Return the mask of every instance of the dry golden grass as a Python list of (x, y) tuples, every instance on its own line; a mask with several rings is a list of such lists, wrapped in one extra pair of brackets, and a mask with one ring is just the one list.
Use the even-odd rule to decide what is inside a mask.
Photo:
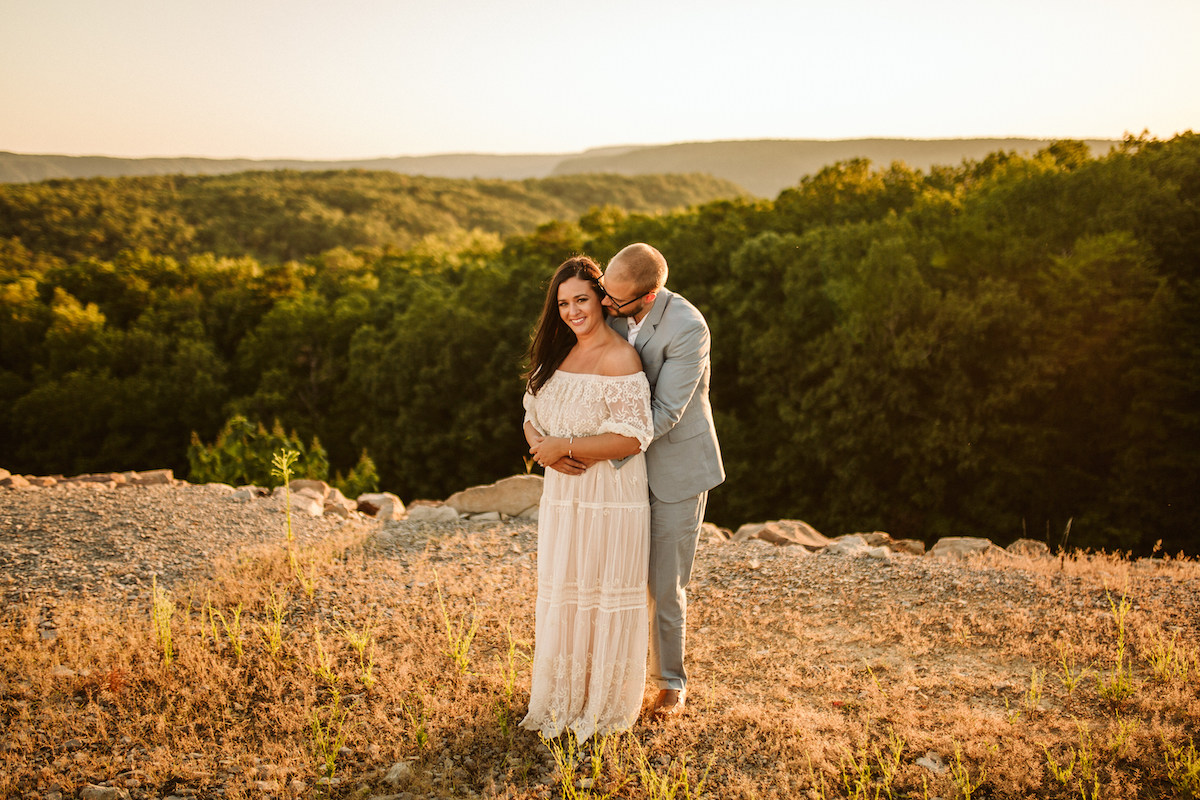
[[(528, 526), (465, 524), (459, 531), (392, 524), (293, 552), (282, 542), (233, 556), (205, 580), (173, 587), (134, 606), (65, 600), (57, 607), (55, 639), (44, 638), (34, 606), (12, 607), (0, 629), (2, 750), (0, 797), (74, 797), (88, 784), (106, 784), (136, 797), (367, 797), (401, 793), (412, 797), (829, 798), (1126, 798), (1195, 797), (1200, 790), (1200, 759), (1195, 748), (1200, 717), (1200, 636), (1196, 627), (1200, 569), (1192, 560), (1166, 561), (1152, 567), (1110, 555), (955, 564), (906, 557), (890, 562), (819, 556), (758, 544), (706, 546), (698, 559), (691, 596), (689, 708), (682, 718), (589, 743), (581, 750), (515, 729), (527, 703), (535, 586), (534, 533)], [(945, 764), (940, 772), (917, 762), (931, 752)], [(409, 765), (394, 783), (385, 778), (398, 761)]]

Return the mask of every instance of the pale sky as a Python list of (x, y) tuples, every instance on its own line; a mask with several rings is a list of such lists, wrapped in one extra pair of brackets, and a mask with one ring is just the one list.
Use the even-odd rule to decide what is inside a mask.
[(83, 155), (342, 159), (457, 152), (562, 153), (609, 145), (768, 138), (796, 139), (993, 137), (1116, 138), (1146, 130), (1159, 139), (1200, 125), (1200, 0), (746, 0), (555, 2), (532, 0), (0, 0), (0, 151)]

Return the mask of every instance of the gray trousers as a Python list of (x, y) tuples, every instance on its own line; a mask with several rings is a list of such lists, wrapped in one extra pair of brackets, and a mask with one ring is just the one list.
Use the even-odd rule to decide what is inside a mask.
[(684, 662), (686, 627), (686, 587), (689, 582), (707, 499), (707, 492), (677, 503), (669, 503), (659, 500), (651, 491), (651, 533), (649, 575), (650, 675), (660, 689), (683, 689), (686, 685)]

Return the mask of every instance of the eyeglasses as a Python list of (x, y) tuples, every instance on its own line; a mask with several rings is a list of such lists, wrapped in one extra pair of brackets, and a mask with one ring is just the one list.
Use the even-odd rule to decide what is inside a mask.
[(604, 296), (608, 298), (611, 303), (609, 307), (618, 312), (625, 307), (634, 303), (643, 298), (647, 293), (640, 294), (630, 300), (623, 303), (619, 302), (610, 294), (604, 289)]

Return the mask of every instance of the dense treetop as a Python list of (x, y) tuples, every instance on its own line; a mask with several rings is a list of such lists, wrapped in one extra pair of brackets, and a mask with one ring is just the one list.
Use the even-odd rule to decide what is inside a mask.
[(272, 263), (315, 255), (335, 247), (412, 247), (427, 236), (472, 229), (502, 236), (531, 231), (536, 225), (559, 219), (575, 219), (593, 207), (611, 204), (629, 212), (653, 213), (672, 210), (742, 193), (736, 185), (702, 174), (637, 176), (577, 175), (518, 181), (436, 178), (364, 171), (295, 172), (282, 171), (210, 176), (171, 176), (54, 180), (30, 184), (0, 184), (0, 238), (18, 238), (31, 250), (65, 259), (114, 258), (120, 251), (142, 249), (180, 259), (201, 251), (231, 257), (249, 256)]
[[(368, 450), (384, 486), (407, 499), (438, 496), (524, 470), (519, 373), (546, 283), (558, 262), (579, 251), (605, 260), (632, 240), (659, 246), (671, 264), (670, 284), (704, 310), (713, 333), (713, 399), (730, 480), (711, 495), (709, 518), (721, 524), (799, 517), (829, 534), (878, 529), (900, 536), (984, 535), (1004, 543), (1024, 535), (1058, 544), (1070, 519), (1070, 545), (1200, 552), (1200, 136), (1188, 133), (1167, 141), (1135, 139), (1097, 159), (1080, 142), (1058, 142), (1029, 157), (1006, 153), (926, 171), (850, 160), (827, 168), (767, 201), (731, 195), (665, 214), (623, 210), (597, 188), (571, 201), (594, 206), (524, 232), (485, 227), (510, 204), (501, 186), (464, 184), (453, 191), (490, 199), (467, 221), (457, 199), (442, 204), (455, 226), (393, 242), (347, 238), (329, 244), (331, 208), (360, 225), (404, 204), (360, 173), (323, 176), (320, 191), (290, 174), (223, 178), (247, 194), (223, 217), (211, 183), (193, 192), (148, 180), (105, 195), (112, 181), (33, 185), (28, 194), (5, 194), (0, 253), (0, 430), (5, 468), (42, 473), (184, 465), (191, 432), (210, 442), (234, 414), (320, 440), (331, 464), (345, 472)], [(77, 199), (74, 213), (58, 198), (89, 193), (126, 199), (100, 208)], [(255, 216), (274, 225), (237, 227)]]

